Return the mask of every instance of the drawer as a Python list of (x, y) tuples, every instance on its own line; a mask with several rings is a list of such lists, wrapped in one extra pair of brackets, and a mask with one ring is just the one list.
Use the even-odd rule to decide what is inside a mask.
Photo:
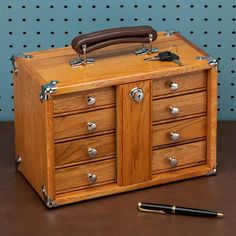
[(104, 88), (100, 89), (81, 92), (62, 95), (57, 96), (53, 101), (54, 105), (54, 112), (55, 114), (86, 109), (91, 109), (96, 108), (101, 106), (110, 105), (115, 103), (115, 91), (114, 87), (107, 87), (109, 88)]
[(206, 159), (206, 141), (199, 141), (201, 142), (196, 142), (188, 144), (176, 146), (175, 147), (165, 148), (154, 151), (153, 152), (153, 160), (152, 171), (154, 172), (173, 169), (173, 170), (186, 165), (190, 165), (199, 164), (205, 161)]
[(115, 108), (111, 108), (109, 109), (103, 109), (95, 111), (82, 113), (78, 114), (70, 115), (54, 118), (54, 135), (55, 139), (60, 139), (82, 135), (94, 134), (95, 133), (105, 131), (114, 130), (115, 128)]
[(188, 95), (177, 96), (169, 98), (156, 100), (153, 101), (153, 121), (155, 122), (164, 120), (169, 119), (174, 119), (180, 117), (188, 116), (193, 115), (200, 113), (206, 112), (206, 92), (198, 92), (200, 93), (186, 94)]
[(56, 191), (69, 190), (74, 188), (83, 187), (81, 186), (87, 187), (96, 185), (108, 182), (114, 182), (115, 180), (115, 160), (113, 159), (111, 160), (101, 161), (88, 164), (79, 165), (72, 167), (65, 168), (59, 169), (55, 171), (55, 189)]
[(194, 118), (190, 119), (172, 122), (153, 126), (153, 146), (163, 145), (168, 144), (172, 144), (197, 138), (205, 137), (206, 135), (207, 124), (206, 123), (206, 117), (204, 116), (202, 117)]
[(189, 90), (199, 89), (202, 88), (206, 88), (206, 72), (204, 71), (197, 71), (199, 72), (190, 73), (182, 75), (167, 77), (159, 79), (153, 81), (153, 94), (154, 98), (156, 96), (172, 94), (181, 92), (185, 92)]
[(89, 138), (70, 141), (55, 144), (55, 165), (57, 166), (76, 162), (83, 161), (95, 160), (102, 157), (114, 156), (115, 154), (115, 134), (109, 134), (107, 135), (97, 136)]

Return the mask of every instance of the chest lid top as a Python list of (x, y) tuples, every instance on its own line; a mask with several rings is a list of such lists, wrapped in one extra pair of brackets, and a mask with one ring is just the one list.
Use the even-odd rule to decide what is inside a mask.
[(83, 91), (83, 90), (99, 88), (142, 80), (162, 77), (185, 73), (200, 70), (211, 68), (207, 60), (196, 60), (196, 57), (203, 56), (208, 56), (205, 52), (198, 48), (178, 33), (168, 36), (163, 32), (159, 32), (157, 40), (153, 43), (153, 47), (157, 47), (161, 53), (161, 51), (171, 50), (173, 52), (178, 54), (183, 65), (182, 67), (172, 62), (148, 61), (144, 61), (145, 58), (156, 55), (157, 54), (135, 56), (134, 51), (141, 46), (136, 43), (123, 44), (107, 47), (90, 53), (89, 57), (95, 57), (95, 63), (92, 65), (83, 66), (72, 68), (68, 61), (76, 59), (77, 55), (74, 50), (70, 47), (46, 50), (28, 53), (34, 57), (30, 59), (19, 58), (16, 60), (21, 60), (21, 65), (28, 66), (38, 74), (40, 79), (40, 83), (48, 83), (53, 80), (59, 81), (57, 94), (61, 94), (69, 92)]

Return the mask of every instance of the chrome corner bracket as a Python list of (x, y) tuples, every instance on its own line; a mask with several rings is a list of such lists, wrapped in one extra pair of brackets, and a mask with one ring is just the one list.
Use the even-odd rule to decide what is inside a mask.
[(216, 58), (209, 56), (198, 56), (197, 55), (196, 60), (202, 61), (200, 60), (206, 60), (211, 67), (213, 67), (213, 68), (218, 66), (218, 60)]
[(45, 205), (49, 208), (53, 208), (58, 206), (58, 204), (56, 204), (54, 200), (47, 195), (47, 193), (46, 189), (44, 185), (43, 184), (41, 188), (42, 190), (43, 198)]
[(93, 58), (88, 58), (87, 55), (87, 46), (85, 43), (82, 47), (83, 51), (83, 55), (82, 56), (84, 57), (81, 57), (80, 53), (78, 56), (78, 59), (70, 61), (69, 63), (73, 69), (74, 68), (75, 68), (82, 65), (84, 66), (88, 65), (93, 64), (95, 63), (95, 59)]
[(46, 100), (48, 100), (51, 94), (56, 92), (58, 88), (57, 88), (56, 84), (60, 81), (52, 80), (54, 81), (50, 81), (49, 83), (42, 85), (42, 89), (39, 95), (41, 101)]
[(216, 169), (217, 164), (213, 167), (212, 171), (211, 169), (207, 175), (208, 176), (216, 175), (217, 171), (217, 167)]
[(134, 53), (137, 55), (143, 55), (155, 53), (159, 52), (159, 49), (158, 48), (154, 48), (153, 45), (153, 35), (151, 34), (149, 34), (149, 48), (146, 48), (144, 44), (141, 44), (141, 48), (135, 50)]
[(15, 165), (17, 170), (20, 171), (20, 165), (22, 161), (22, 157), (18, 155), (15, 157)]
[(167, 37), (169, 37), (176, 33), (178, 33), (180, 32), (175, 29), (167, 29), (169, 30), (165, 30), (164, 33)]
[(19, 72), (19, 71), (16, 64), (16, 58), (21, 58), (30, 59), (34, 57), (32, 55), (28, 55), (20, 53), (18, 54), (14, 54), (11, 56), (11, 60), (13, 68), (13, 74), (14, 72), (17, 76)]

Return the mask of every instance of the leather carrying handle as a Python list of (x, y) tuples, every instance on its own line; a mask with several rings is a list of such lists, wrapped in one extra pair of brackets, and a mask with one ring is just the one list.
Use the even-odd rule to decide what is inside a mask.
[(82, 55), (84, 54), (83, 45), (86, 45), (86, 53), (92, 52), (92, 51), (112, 45), (124, 43), (150, 43), (150, 41), (155, 41), (157, 37), (157, 32), (150, 26), (136, 26), (132, 27), (127, 27), (113, 28), (99, 31), (78, 36), (73, 39), (71, 45), (74, 50), (79, 54)]

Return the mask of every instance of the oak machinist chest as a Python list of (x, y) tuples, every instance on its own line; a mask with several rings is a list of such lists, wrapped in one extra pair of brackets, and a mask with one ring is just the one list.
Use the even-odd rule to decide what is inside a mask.
[(60, 205), (166, 183), (215, 173), (216, 161), (217, 75), (217, 62), (178, 33), (174, 32), (159, 32), (156, 40), (150, 43), (161, 51), (172, 49), (178, 54), (183, 65), (179, 66), (175, 62), (144, 61), (145, 58), (155, 55), (136, 55), (132, 52), (140, 47), (140, 43), (131, 43), (113, 45), (93, 51), (88, 55), (94, 57), (96, 61), (93, 65), (89, 65), (89, 59), (86, 53), (84, 57), (88, 65), (74, 66), (67, 63), (77, 57), (75, 51), (70, 47), (34, 52), (21, 55), (17, 55), (13, 58), (14, 72), (16, 161), (18, 169), (41, 197), (49, 208)]

